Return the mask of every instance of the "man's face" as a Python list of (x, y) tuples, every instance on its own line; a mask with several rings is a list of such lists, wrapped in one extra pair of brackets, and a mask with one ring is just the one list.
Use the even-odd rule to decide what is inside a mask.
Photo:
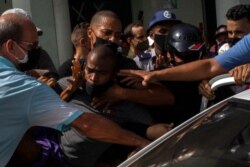
[(141, 26), (134, 26), (136, 27), (132, 27), (132, 30), (133, 36), (131, 40), (131, 43), (132, 47), (136, 48), (136, 45), (140, 42), (142, 42), (146, 40), (147, 38), (146, 33), (143, 27)]
[[(22, 60), (28, 52), (32, 50), (37, 48), (38, 46), (38, 40), (37, 31), (35, 27), (36, 26), (29, 25), (29, 24), (25, 26), (24, 25), (23, 32), (23, 36), (21, 40), (22, 41), (14, 41), (14, 42), (16, 46), (16, 51), (15, 55), (17, 58), (18, 59)], [(20, 63), (15, 63), (18, 64)]]
[(122, 27), (120, 21), (116, 19), (107, 17), (103, 17), (101, 22), (99, 23), (98, 23), (92, 27), (89, 28), (89, 32), (92, 45), (95, 43), (96, 39), (96, 37), (103, 38), (101, 39), (107, 40), (113, 42), (117, 44), (119, 44), (120, 39), (121, 35)]
[(170, 30), (175, 24), (174, 22), (164, 22), (160, 24), (153, 27), (152, 30), (151, 29), (153, 35), (155, 34), (160, 35), (164, 35), (168, 34), (168, 33)]
[(89, 55), (87, 61), (87, 63), (85, 69), (85, 78), (88, 83), (92, 85), (97, 86), (102, 85), (106, 83), (112, 79), (114, 75), (114, 63), (111, 58), (108, 58), (104, 60), (98, 58), (94, 52), (93, 55)]
[(243, 18), (241, 19), (236, 21), (232, 20), (227, 20), (227, 24), (228, 36), (230, 38), (241, 38), (247, 34), (250, 33), (250, 22), (247, 18)]

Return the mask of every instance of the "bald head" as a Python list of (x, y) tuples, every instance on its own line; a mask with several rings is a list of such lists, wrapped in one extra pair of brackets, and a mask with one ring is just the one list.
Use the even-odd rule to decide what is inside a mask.
[(106, 40), (111, 41), (111, 42), (119, 44), (120, 36), (121, 38), (122, 25), (120, 20), (116, 14), (114, 12), (110, 11), (99, 11), (93, 16), (91, 21), (90, 26), (88, 29), (88, 36), (91, 42), (91, 46), (93, 47), (96, 41), (97, 37)]
[(7, 15), (0, 16), (0, 46), (5, 42), (10, 39), (15, 40), (13, 41), (19, 42), (23, 39), (24, 35), (24, 32), (30, 33), (30, 35), (36, 34), (36, 28), (33, 22), (32, 22), (27, 18), (23, 16), (15, 14), (5, 14)]
[(114, 81), (116, 70), (116, 58), (113, 51), (106, 46), (104, 45), (94, 48), (94, 49), (90, 52), (88, 56), (86, 65), (85, 70), (85, 78), (88, 84), (89, 83), (91, 85), (104, 85)]
[(91, 62), (97, 66), (109, 66), (109, 68), (115, 69), (116, 63), (116, 59), (117, 59), (114, 53), (111, 49), (104, 45), (100, 46), (99, 46), (90, 51), (89, 56), (88, 54), (88, 59), (87, 63)]
[(97, 24), (99, 24), (103, 22), (104, 19), (105, 21), (105, 18), (108, 18), (116, 20), (116, 21), (120, 23), (118, 24), (121, 24), (121, 22), (119, 18), (114, 12), (106, 10), (102, 10), (104, 11), (100, 11), (98, 12), (92, 17), (90, 25), (93, 26)]

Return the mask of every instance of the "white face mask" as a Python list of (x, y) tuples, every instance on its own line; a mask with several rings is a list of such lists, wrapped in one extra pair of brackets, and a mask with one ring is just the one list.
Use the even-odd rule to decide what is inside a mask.
[(25, 52), (23, 48), (21, 48), (16, 42), (16, 44), (19, 48), (24, 54), (24, 58), (23, 59), (19, 59), (19, 58), (15, 56), (15, 58), (19, 63), (23, 64), (28, 62), (28, 53)]

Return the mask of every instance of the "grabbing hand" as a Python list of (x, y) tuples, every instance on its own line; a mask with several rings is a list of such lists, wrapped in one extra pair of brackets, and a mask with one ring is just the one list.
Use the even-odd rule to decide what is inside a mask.
[(156, 56), (155, 64), (152, 66), (154, 66), (154, 70), (158, 70), (163, 69), (167, 67), (167, 61), (165, 56), (161, 54)]
[(92, 108), (102, 108), (104, 110), (108, 109), (111, 105), (122, 100), (123, 100), (124, 94), (124, 89), (121, 87), (115, 84), (116, 85), (111, 86), (108, 90), (101, 94), (93, 98), (91, 105), (94, 107)]
[(213, 89), (212, 91), (211, 86), (208, 81), (209, 80), (203, 80), (199, 85), (199, 92), (209, 100), (211, 100), (215, 99), (215, 95)]
[(250, 64), (246, 64), (244, 65), (238, 66), (229, 71), (229, 73), (233, 78), (234, 76), (235, 81), (237, 85), (242, 85), (246, 82), (250, 75)]

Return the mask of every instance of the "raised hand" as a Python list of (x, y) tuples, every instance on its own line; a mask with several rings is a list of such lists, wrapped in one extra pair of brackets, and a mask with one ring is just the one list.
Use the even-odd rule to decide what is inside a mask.
[(71, 66), (72, 74), (72, 79), (69, 79), (68, 82), (70, 83), (64, 91), (63, 89), (63, 91), (60, 95), (60, 96), (62, 100), (66, 100), (66, 101), (70, 99), (71, 95), (83, 84), (84, 80), (84, 73), (85, 72), (81, 71), (81, 66), (79, 60), (73, 60), (72, 63), (73, 65)]
[(154, 66), (154, 70), (158, 70), (163, 69), (167, 67), (167, 61), (165, 56), (160, 54), (161, 55), (157, 55), (156, 57), (155, 64), (152, 66)]

